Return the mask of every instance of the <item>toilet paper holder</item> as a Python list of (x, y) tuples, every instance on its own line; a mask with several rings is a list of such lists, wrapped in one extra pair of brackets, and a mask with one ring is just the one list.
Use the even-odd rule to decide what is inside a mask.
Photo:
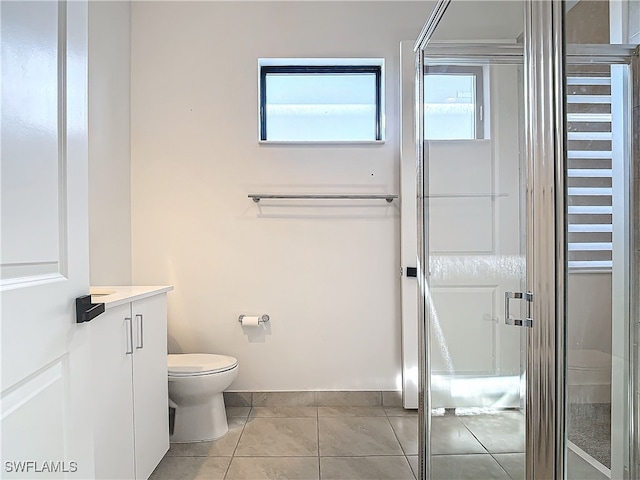
[[(266, 323), (270, 321), (270, 319), (269, 315), (265, 314), (262, 314), (258, 320), (258, 323)], [(238, 322), (242, 324), (243, 320), (244, 317), (248, 315), (241, 314), (238, 319)]]

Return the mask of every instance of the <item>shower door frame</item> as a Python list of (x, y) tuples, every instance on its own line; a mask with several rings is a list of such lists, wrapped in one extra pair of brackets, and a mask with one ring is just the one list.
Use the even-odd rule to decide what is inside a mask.
[[(526, 288), (534, 293), (532, 308), (535, 327), (527, 331), (526, 374), (526, 478), (565, 478), (565, 401), (566, 315), (565, 294), (566, 282), (565, 195), (566, 145), (564, 68), (566, 54), (576, 63), (586, 60), (604, 63), (630, 63), (634, 48), (623, 45), (591, 45), (565, 51), (563, 38), (564, 6), (561, 0), (539, 1), (525, 0), (524, 49), (522, 44), (428, 44), (452, 0), (439, 0), (413, 47), (416, 54), (415, 75), (416, 127), (418, 236), (418, 367), (419, 376), (418, 401), (419, 479), (429, 479), (431, 448), (429, 440), (431, 429), (430, 369), (431, 363), (428, 347), (431, 339), (429, 309), (425, 299), (428, 288), (428, 236), (424, 233), (427, 223), (425, 207), (424, 108), (424, 76), (425, 56), (432, 60), (477, 63), (479, 59), (495, 63), (513, 63), (516, 57), (524, 62), (526, 197)], [(635, 470), (637, 450), (633, 425), (630, 432), (631, 468)], [(634, 392), (636, 372), (630, 371), (630, 392)], [(635, 419), (635, 399), (629, 402), (630, 417)], [(629, 349), (633, 346), (637, 335), (634, 328), (629, 339)], [(638, 302), (632, 294), (631, 303)]]
[[(523, 56), (524, 65), (526, 194), (526, 290), (533, 292), (532, 308), (534, 325), (527, 333), (526, 372), (526, 478), (564, 478), (564, 340), (564, 322), (556, 322), (555, 318), (564, 318), (564, 276), (556, 275), (563, 271), (565, 259), (564, 222), (564, 98), (562, 34), (563, 6), (562, 1), (553, 0), (543, 2), (525, 1), (524, 49)], [(426, 224), (424, 202), (423, 94), (424, 82), (422, 75), (427, 45), (452, 0), (439, 0), (416, 42), (416, 129), (418, 168), (418, 280), (420, 294), (419, 309), (419, 412), (418, 427), (419, 479), (429, 479), (431, 450), (429, 439), (431, 427), (430, 370), (430, 357), (427, 347), (431, 337), (429, 317), (425, 294), (428, 288), (428, 247), (423, 229)], [(492, 46), (479, 47), (475, 50), (488, 55)]]

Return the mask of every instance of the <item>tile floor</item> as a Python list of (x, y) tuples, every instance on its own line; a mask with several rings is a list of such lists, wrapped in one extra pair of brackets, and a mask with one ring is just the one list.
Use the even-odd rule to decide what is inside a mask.
[[(151, 476), (151, 480), (212, 479), (228, 480), (235, 479), (307, 479), (392, 480), (415, 479), (417, 468), (417, 413), (397, 407), (368, 406), (360, 407), (255, 407), (227, 407), (230, 431), (225, 437), (217, 441), (187, 444), (174, 444)], [(433, 418), (433, 451), (432, 466), (434, 479), (524, 479), (524, 437), (523, 416), (516, 411), (491, 415), (461, 416), (448, 415)]]

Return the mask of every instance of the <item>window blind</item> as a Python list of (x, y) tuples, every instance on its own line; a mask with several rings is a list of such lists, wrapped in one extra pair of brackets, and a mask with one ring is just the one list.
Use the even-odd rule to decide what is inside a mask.
[(611, 75), (608, 66), (581, 66), (570, 71), (567, 78), (567, 116), (568, 170), (567, 174), (568, 196), (568, 263), (569, 269), (610, 269), (612, 265), (612, 161)]

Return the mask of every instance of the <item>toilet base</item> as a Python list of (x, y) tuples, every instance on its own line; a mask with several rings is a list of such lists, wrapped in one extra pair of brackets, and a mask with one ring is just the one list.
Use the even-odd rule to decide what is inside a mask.
[(170, 437), (170, 441), (176, 443), (185, 443), (207, 441), (215, 440), (225, 436), (228, 431), (228, 426), (223, 395), (222, 393), (217, 393), (211, 397), (209, 401), (202, 404), (183, 406), (177, 405), (175, 412), (174, 426), (173, 433)]

